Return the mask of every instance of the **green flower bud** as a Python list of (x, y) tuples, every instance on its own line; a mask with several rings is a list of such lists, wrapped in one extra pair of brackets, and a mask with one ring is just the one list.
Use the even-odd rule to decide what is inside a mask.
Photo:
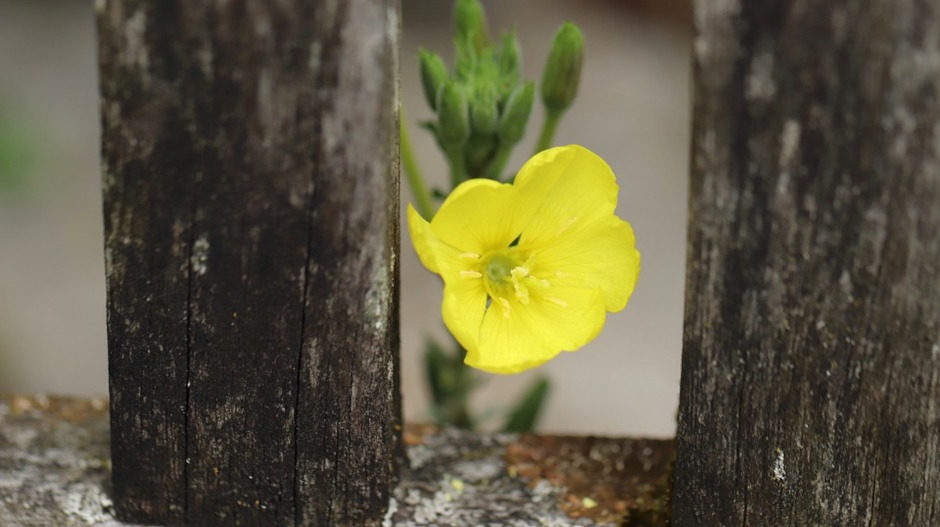
[(449, 79), (444, 83), (439, 92), (437, 101), (438, 127), (438, 136), (441, 143), (445, 148), (458, 148), (464, 145), (470, 136), (470, 125), (467, 99), (462, 87)]
[(433, 110), (437, 110), (437, 102), (438, 94), (442, 85), (447, 81), (448, 77), (447, 69), (443, 61), (436, 53), (420, 48), (419, 53), (420, 76), (424, 93), (429, 105)]
[(470, 116), (473, 133), (479, 135), (489, 135), (495, 132), (499, 123), (498, 102), (492, 90), (485, 90), (479, 94), (471, 104), (470, 109)]
[(584, 41), (580, 29), (572, 23), (564, 23), (556, 35), (543, 74), (541, 85), (541, 92), (543, 101), (546, 107), (550, 112), (561, 113), (571, 104), (577, 93), (582, 69)]
[(515, 144), (523, 137), (534, 101), (535, 93), (535, 87), (534, 82), (528, 81), (516, 87), (507, 100), (500, 122), (498, 133), (501, 141), (505, 144)]
[(521, 68), (521, 50), (514, 31), (503, 35), (503, 45), (499, 55), (499, 81), (501, 94), (507, 96), (519, 81)]
[(462, 47), (468, 47), (467, 51), (471, 50), (477, 55), (482, 52), (488, 43), (488, 38), (485, 12), (478, 0), (457, 0), (454, 10), (455, 43), (460, 53)]

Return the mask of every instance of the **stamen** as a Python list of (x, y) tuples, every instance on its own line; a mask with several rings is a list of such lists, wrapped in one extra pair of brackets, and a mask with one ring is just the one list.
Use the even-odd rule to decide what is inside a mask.
[(497, 297), (497, 301), (501, 304), (503, 315), (506, 319), (510, 317), (511, 306), (510, 302), (506, 299), (502, 297)]
[(558, 298), (549, 296), (545, 296), (544, 298), (549, 301), (553, 303), (562, 307), (568, 307), (568, 303)]
[(466, 260), (478, 260), (480, 257), (480, 255), (472, 252), (465, 252), (458, 255), (458, 258)]
[(528, 289), (523, 282), (528, 276), (529, 270), (523, 266), (517, 266), (511, 270), (511, 279), (515, 293), (516, 298), (523, 304), (529, 304), (529, 294)]
[(468, 270), (461, 270), (460, 273), (460, 277), (464, 279), (471, 279), (482, 278), (482, 273), (476, 271)]
[(567, 273), (565, 273), (561, 271), (556, 271), (556, 276), (560, 278), (564, 278), (568, 276)]

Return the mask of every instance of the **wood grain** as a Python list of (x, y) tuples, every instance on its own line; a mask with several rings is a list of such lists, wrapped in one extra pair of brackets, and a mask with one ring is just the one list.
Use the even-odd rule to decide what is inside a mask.
[(112, 430), (115, 507), (128, 520), (193, 525), (377, 525), (387, 504), (398, 456), (400, 412), (397, 391), (397, 255), (398, 233), (397, 63), (398, 6), (393, 0), (179, 2), (147, 0), (107, 0), (98, 2)]
[(751, 2), (725, 0), (697, 2), (694, 53), (695, 92), (686, 305), (673, 525), (677, 527), (723, 525), (940, 525), (940, 179), (940, 6), (929, 0), (894, 0), (813, 2), (798, 0)]

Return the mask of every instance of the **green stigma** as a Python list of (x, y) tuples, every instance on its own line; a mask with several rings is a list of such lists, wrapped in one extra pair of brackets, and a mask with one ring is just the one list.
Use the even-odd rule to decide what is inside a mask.
[(530, 274), (530, 258), (524, 258), (521, 252), (514, 247), (510, 247), (489, 253), (482, 260), (480, 269), (486, 291), (491, 300), (501, 308), (505, 316), (509, 316), (511, 309), (510, 298), (527, 305), (530, 301), (530, 288), (547, 289), (550, 285), (547, 280), (538, 278)]
[(504, 286), (511, 276), (513, 269), (519, 265), (519, 262), (506, 251), (500, 251), (491, 255), (484, 264), (484, 276), (488, 284), (487, 290), (491, 288), (496, 289)]

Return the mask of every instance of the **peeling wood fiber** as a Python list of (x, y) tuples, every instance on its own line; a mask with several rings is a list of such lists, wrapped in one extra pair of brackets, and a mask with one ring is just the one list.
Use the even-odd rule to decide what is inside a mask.
[(694, 55), (695, 90), (686, 304), (673, 525), (680, 527), (720, 525), (940, 525), (940, 149), (940, 4), (932, 0), (813, 1), (781, 0), (758, 2), (719, 0), (696, 3)]
[(196, 525), (269, 525), (365, 526), (381, 524), (401, 448), (399, 438), (397, 273), (398, 213), (397, 77), (398, 5), (394, 0), (262, 1), (98, 0), (98, 17), (114, 505), (119, 516), (128, 521)]

